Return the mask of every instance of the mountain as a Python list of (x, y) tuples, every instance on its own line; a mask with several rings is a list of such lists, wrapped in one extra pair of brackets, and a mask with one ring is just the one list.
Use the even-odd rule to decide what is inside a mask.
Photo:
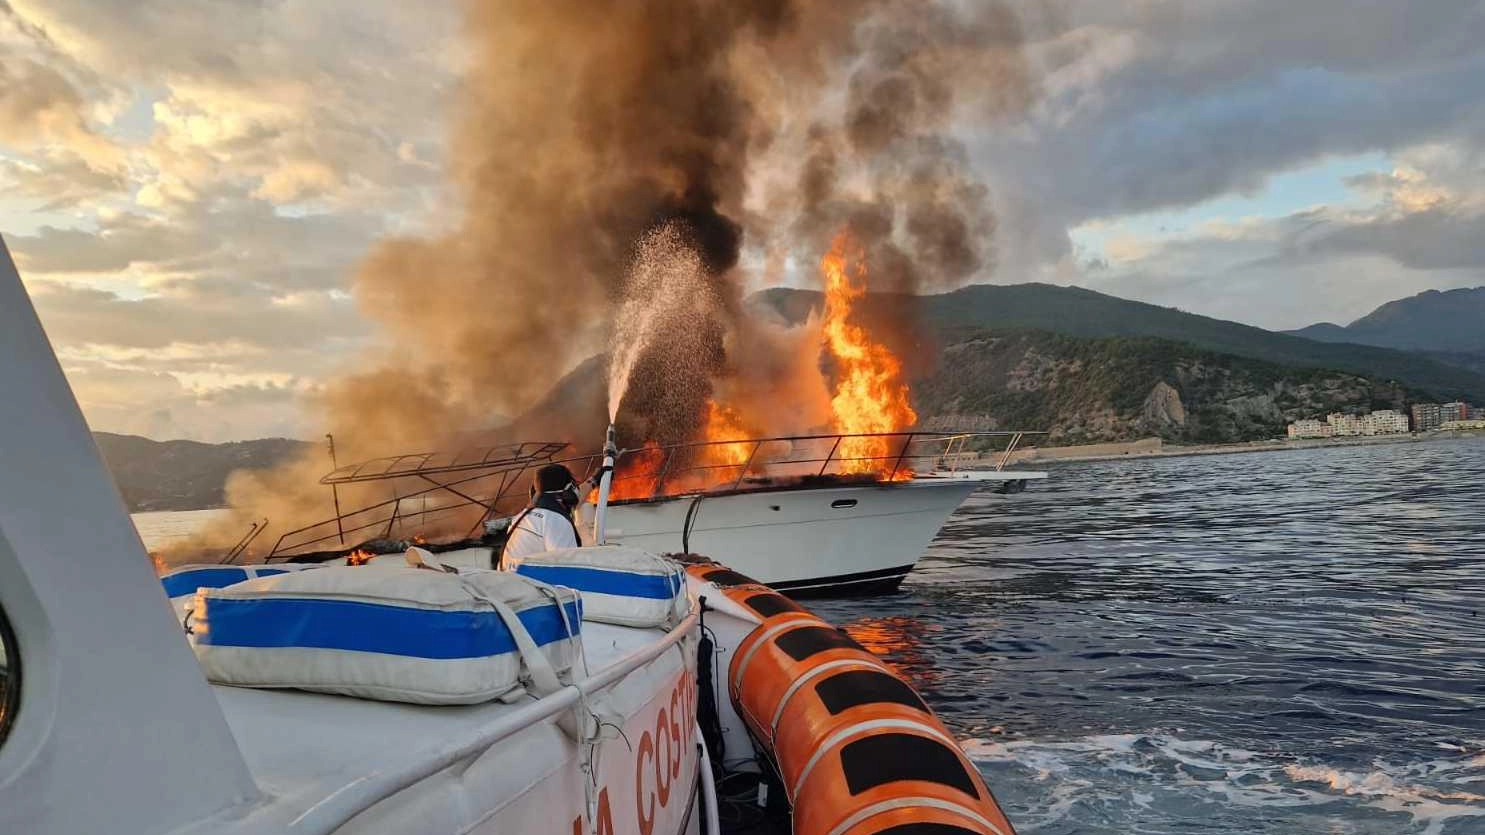
[(1290, 421), (1339, 411), (1362, 412), (1377, 408), (1402, 408), (1419, 394), (1402, 386), (1342, 372), (1292, 367), (1198, 349), (1186, 343), (1143, 337), (1077, 338), (1041, 331), (989, 329), (953, 329), (944, 333), (936, 372), (913, 380), (912, 388), (922, 427), (931, 430), (1048, 429), (1047, 443), (1084, 443), (1158, 436), (1177, 442), (1230, 442), (1282, 436)]
[(1416, 351), (1485, 355), (1485, 287), (1444, 291), (1430, 290), (1411, 297), (1388, 302), (1364, 317), (1344, 327), (1328, 323), (1313, 325), (1292, 333), (1306, 338), (1335, 342), (1347, 342)]
[(1345, 342), (1356, 341), (1348, 338), (1350, 335), (1346, 327), (1329, 322), (1321, 322), (1303, 328), (1281, 332), (1311, 340), (1327, 342)]
[(276, 438), (217, 444), (180, 440), (160, 442), (137, 436), (95, 432), (94, 438), (131, 512), (161, 510), (188, 510), (215, 507), (224, 504), (224, 488), (228, 477), (234, 470), (271, 468), (300, 454), (310, 445), (305, 442)]
[[(926, 296), (872, 294), (865, 303), (867, 317), (915, 315), (935, 329), (965, 327), (1034, 329), (1081, 338), (1148, 337), (1187, 343), (1200, 349), (1288, 366), (1328, 369), (1399, 382), (1435, 398), (1485, 399), (1485, 373), (1449, 365), (1432, 358), (1381, 347), (1318, 341), (1111, 296), (1081, 288), (1030, 283), (1015, 285), (973, 285), (949, 293)], [(776, 288), (756, 293), (751, 302), (771, 308), (790, 321), (800, 321), (822, 304), (817, 291)]]

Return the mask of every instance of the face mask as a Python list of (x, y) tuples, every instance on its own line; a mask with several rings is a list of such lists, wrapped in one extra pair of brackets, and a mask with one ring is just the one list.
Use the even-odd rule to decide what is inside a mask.
[[(552, 495), (567, 508), (575, 508), (579, 503), (579, 496), (578, 487), (574, 482), (569, 482), (566, 486), (557, 490), (545, 491), (545, 495)], [(534, 487), (531, 487), (531, 493), (533, 500), (537, 494)]]

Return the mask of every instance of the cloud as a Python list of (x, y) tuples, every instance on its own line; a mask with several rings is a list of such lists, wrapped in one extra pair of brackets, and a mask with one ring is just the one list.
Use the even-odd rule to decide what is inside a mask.
[(1367, 219), (1336, 222), (1318, 230), (1304, 241), (1301, 248), (1311, 253), (1371, 253), (1386, 256), (1400, 265), (1415, 270), (1431, 271), (1472, 269), (1478, 271), (1478, 280), (1485, 284), (1485, 238), (1480, 233), (1485, 227), (1485, 213), (1455, 204), (1434, 204), (1413, 212), (1398, 212)]
[(171, 374), (79, 362), (66, 365), (68, 380), (93, 429), (163, 439), (185, 439), (214, 442), (269, 436), (298, 438), (312, 435), (314, 430), (300, 408), (305, 390), (291, 385), (238, 385), (212, 390), (192, 390)]
[(62, 146), (39, 149), (27, 156), (11, 158), (0, 156), (0, 186), (8, 195), (36, 200), (42, 213), (74, 208), (108, 195), (123, 193), (127, 187), (127, 180), (123, 170), (94, 167), (78, 154)]
[[(1253, 194), (1272, 177), (1343, 153), (1399, 152), (1430, 143), (1478, 145), (1485, 122), (1481, 79), (1485, 77), (1485, 46), (1478, 38), (1485, 16), (1477, 0), (1443, 0), (1429, 5), (1321, 0), (1302, 4), (1224, 0), (1193, 4), (1116, 0), (1067, 4), (1059, 16), (1027, 11), (1033, 61), (1042, 69), (1041, 96), (1027, 119), (1012, 128), (975, 131), (975, 157), (996, 191), (1036, 208), (1022, 220), (1044, 230), (1031, 234), (1023, 227), (1001, 237), (1009, 265), (1052, 263), (1072, 253), (1066, 231), (1091, 220), (1190, 206), (1227, 194)], [(1022, 280), (1024, 275), (1002, 275), (999, 280)]]
[[(19, 219), (26, 233), (6, 235), (69, 374), (87, 374), (99, 420), (192, 437), (258, 434), (247, 415), (270, 427), (293, 393), (312, 389), (374, 339), (345, 291), (349, 276), (373, 242), (392, 229), (418, 228), (442, 191), (443, 103), (454, 81), (458, 8), (450, 5), (418, 10), (399, 3), (295, 0), (269, 4), (217, 0), (183, 5), (162, 0), (0, 0), (0, 181), (11, 206), (34, 206), (46, 220)], [(239, 417), (216, 405), (233, 390), (257, 404)], [(125, 421), (128, 410), (168, 422)], [(15, 221), (0, 215), (0, 230)]]
[[(293, 304), (277, 304), (271, 295), (241, 290), (235, 283), (187, 281), (165, 285), (165, 293), (129, 300), (110, 292), (60, 283), (32, 283), (32, 295), (51, 339), (62, 347), (94, 345), (120, 349), (176, 350), (178, 356), (160, 355), (161, 360), (182, 359), (180, 345), (213, 346), (248, 346), (249, 351), (213, 354), (216, 362), (240, 361), (247, 367), (261, 368), (288, 365), (291, 355), (298, 364), (331, 341), (358, 342), (359, 322), (350, 301), (329, 293), (295, 297)], [(320, 360), (312, 364), (322, 370), (326, 363)]]
[(1485, 193), (1439, 170), (1404, 167), (1350, 178), (1349, 185), (1375, 200), (1359, 207), (1320, 206), (1284, 216), (1209, 223), (1183, 233), (1137, 239), (1137, 248), (1109, 243), (1112, 265), (1087, 274), (1087, 286), (1111, 293), (1279, 329), (1295, 328), (1323, 320), (1350, 322), (1383, 303), (1426, 290), (1475, 286), (1485, 283), (1485, 245), (1478, 231), (1485, 227)]
[(169, 282), (211, 279), (232, 284), (242, 293), (275, 295), (307, 288), (326, 290), (345, 286), (348, 275), (370, 244), (386, 231), (386, 220), (373, 214), (353, 211), (285, 214), (269, 203), (239, 194), (207, 204), (191, 202), (166, 215), (132, 211), (96, 213), (91, 228), (43, 226), (31, 235), (9, 236), (8, 243), (28, 277), (78, 278), (125, 271), (144, 288)]
[[(140, 205), (163, 210), (220, 197), (220, 192), (249, 194), (278, 203), (314, 202), (337, 207), (380, 205), (393, 212), (424, 206), (420, 189), (436, 186), (437, 174), (426, 158), (441, 156), (443, 101), (452, 88), (458, 8), (454, 4), (416, 9), (401, 3), (297, 0), (268, 4), (215, 0), (184, 5), (166, 0), (14, 0), (14, 7), (0, 5), (0, 16), (35, 55), (9, 74), (28, 84), (0, 84), (0, 143), (6, 142), (4, 114), (13, 109), (47, 117), (54, 139), (65, 129), (75, 134), (79, 154), (84, 136), (97, 140), (87, 159), (111, 148), (114, 166), (127, 165)], [(143, 140), (115, 144), (113, 122), (124, 116), (119, 101), (135, 103), (129, 118), (149, 120)], [(90, 126), (83, 116), (107, 100), (108, 125)], [(89, 79), (87, 85), (74, 84), (67, 76)]]

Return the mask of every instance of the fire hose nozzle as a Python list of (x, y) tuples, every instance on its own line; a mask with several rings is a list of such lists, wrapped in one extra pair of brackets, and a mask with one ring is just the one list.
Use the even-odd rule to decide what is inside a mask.
[(611, 423), (608, 428), (604, 445), (602, 463), (599, 470), (598, 493), (594, 517), (593, 534), (594, 543), (600, 545), (605, 544), (605, 523), (610, 491), (616, 459), (619, 453), (617, 446), (615, 428)]

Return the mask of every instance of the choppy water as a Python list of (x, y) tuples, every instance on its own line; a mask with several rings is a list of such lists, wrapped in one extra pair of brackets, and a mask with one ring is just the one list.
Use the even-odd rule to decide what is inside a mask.
[[(1065, 465), (1018, 497), (976, 496), (952, 520), (898, 596), (819, 603), (812, 607), (882, 654), (915, 682), (968, 748), (1022, 833), (1291, 833), (1464, 835), (1485, 832), (1485, 440)], [(201, 524), (186, 513), (136, 516), (147, 542)]]
[(966, 745), (1022, 833), (1485, 833), (1485, 440), (1063, 465), (1021, 496), (977, 496), (953, 519), (897, 597), (819, 603), (813, 607), (883, 654), (916, 683)]

